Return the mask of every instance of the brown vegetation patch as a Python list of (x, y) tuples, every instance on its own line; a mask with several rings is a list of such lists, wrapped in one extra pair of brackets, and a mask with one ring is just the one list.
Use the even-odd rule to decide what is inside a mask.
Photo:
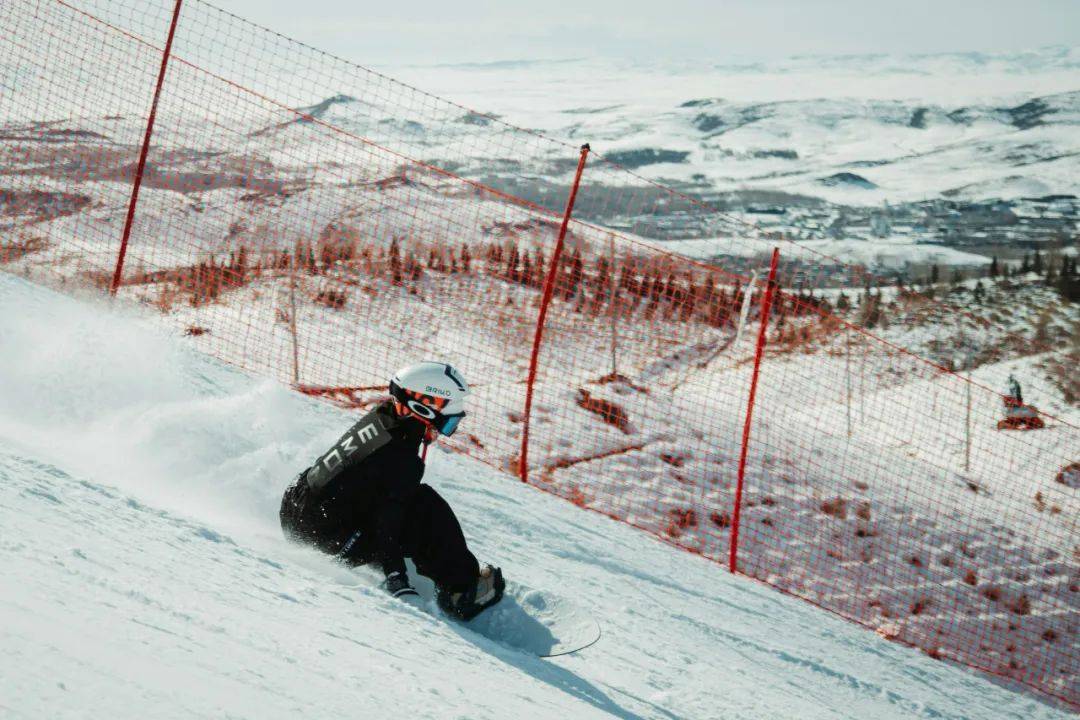
[(345, 291), (328, 288), (318, 292), (314, 298), (314, 302), (329, 308), (337, 310), (341, 310), (345, 307), (347, 298)]
[(107, 136), (92, 131), (77, 129), (54, 128), (46, 129), (47, 123), (35, 122), (24, 126), (4, 126), (0, 131), (0, 140), (11, 141), (50, 143), (59, 143), (82, 139), (95, 140), (110, 140)]
[(599, 385), (604, 385), (614, 383), (624, 385), (634, 390), (647, 395), (649, 392), (648, 388), (636, 384), (629, 378), (617, 372), (612, 372), (598, 378), (595, 383)]
[(681, 467), (685, 464), (685, 460), (683, 456), (671, 453), (667, 453), (661, 452), (659, 458), (667, 464), (677, 468)]
[[(207, 152), (187, 149), (151, 152), (151, 159), (145, 166), (142, 181), (144, 187), (169, 190), (185, 194), (228, 188), (248, 189), (256, 196), (282, 195), (287, 189), (286, 181), (273, 177), (274, 169), (270, 163), (240, 156), (211, 157)], [(70, 143), (45, 145), (27, 145), (21, 154), (24, 167), (6, 171), (10, 174), (35, 175), (71, 181), (104, 181), (132, 182), (137, 168), (136, 155), (137, 148), (104, 146), (94, 144)], [(60, 131), (62, 139), (96, 139), (82, 131)]]
[[(300, 392), (307, 395), (324, 399), (346, 409), (362, 409), (382, 400), (386, 389), (386, 385), (368, 386), (322, 386), (301, 384), (294, 387)], [(376, 392), (380, 393), (373, 396), (365, 397), (365, 393)]]
[(920, 615), (931, 605), (931, 601), (927, 598), (920, 598), (910, 605), (910, 611), (912, 615)]
[(87, 196), (69, 193), (49, 192), (34, 190), (25, 191), (4, 189), (0, 188), (0, 216), (30, 216), (33, 221), (45, 221), (79, 212), (92, 201)]
[(710, 516), (710, 520), (717, 528), (725, 529), (731, 526), (731, 519), (728, 513), (714, 512)]
[(823, 513), (832, 517), (843, 520), (847, 518), (847, 500), (837, 497), (822, 502), (820, 508)]
[(47, 248), (48, 244), (43, 238), (35, 237), (24, 237), (7, 243), (0, 242), (0, 264), (14, 262), (32, 253), (39, 252)]
[(1012, 612), (1018, 615), (1024, 616), (1030, 614), (1031, 610), (1031, 602), (1029, 598), (1025, 593), (1018, 597), (1008, 600), (1004, 603), (1005, 607)]
[(551, 482), (553, 474), (556, 470), (568, 468), (583, 463), (602, 459), (643, 449), (645, 446), (642, 442), (612, 449), (586, 456), (571, 458), (562, 457), (556, 458), (543, 469), (542, 478), (545, 482)]
[(574, 486), (569, 491), (567, 497), (573, 504), (583, 508), (588, 505), (589, 499), (585, 492), (580, 487)]
[(692, 508), (688, 509), (673, 509), (668, 512), (671, 519), (666, 529), (667, 534), (672, 537), (679, 537), (685, 530), (697, 527), (698, 523), (696, 512)]
[(582, 388), (578, 392), (577, 406), (599, 416), (602, 421), (617, 428), (626, 434), (630, 434), (628, 414), (622, 407), (608, 400), (592, 396), (590, 392)]
[(1055, 481), (1072, 489), (1080, 489), (1080, 462), (1074, 462), (1062, 468), (1060, 472), (1055, 477)]
[(1080, 373), (1076, 373), (1076, 354), (1075, 349), (1076, 335), (1074, 330), (1074, 350), (1050, 358), (1043, 364), (1048, 376), (1060, 390), (1066, 403), (1073, 405), (1080, 403)]

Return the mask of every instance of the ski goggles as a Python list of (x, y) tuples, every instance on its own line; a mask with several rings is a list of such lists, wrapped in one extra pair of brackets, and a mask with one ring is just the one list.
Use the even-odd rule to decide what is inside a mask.
[(442, 416), (432, 423), (441, 435), (449, 437), (454, 434), (461, 420), (465, 417), (466, 413), (462, 412), (460, 413), (446, 416)]
[(444, 414), (437, 409), (446, 406), (448, 400), (443, 398), (435, 397), (402, 388), (391, 381), (390, 392), (394, 399), (415, 416), (436, 429), (438, 433), (444, 436), (450, 436), (455, 432), (461, 420), (467, 414), (463, 411), (451, 414)]

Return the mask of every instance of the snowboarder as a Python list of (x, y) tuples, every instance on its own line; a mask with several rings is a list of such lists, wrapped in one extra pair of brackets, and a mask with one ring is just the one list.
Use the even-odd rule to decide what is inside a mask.
[(1005, 417), (997, 423), (998, 430), (1031, 430), (1044, 428), (1045, 424), (1035, 407), (1024, 403), (1021, 386), (1017, 379), (1010, 373), (1007, 382), (1008, 387), (1006, 394), (1002, 395)]
[(501, 600), (505, 587), (500, 568), (480, 564), (468, 548), (460, 525), (450, 506), (431, 486), (421, 483), (427, 447), (441, 435), (451, 436), (464, 416), (464, 401), (470, 390), (455, 368), (440, 362), (423, 362), (398, 370), (389, 383), (389, 397), (365, 415), (285, 491), (280, 510), (281, 525), (288, 539), (311, 544), (353, 566), (379, 562), (385, 575), (385, 589), (397, 598), (417, 594), (407, 575), (405, 557), (413, 559), (417, 572), (430, 578), (436, 584), (438, 605), (448, 614), (466, 621)]
[(1016, 405), (1023, 405), (1023, 399), (1021, 387), (1019, 383), (1014, 376), (1010, 373), (1008, 377), (1008, 388), (1006, 396), (1014, 399)]

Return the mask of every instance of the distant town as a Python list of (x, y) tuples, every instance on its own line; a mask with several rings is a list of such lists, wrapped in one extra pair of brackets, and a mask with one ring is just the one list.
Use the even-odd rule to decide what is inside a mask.
[[(1019, 269), (1027, 258), (1030, 263), (1037, 253), (1052, 261), (1062, 255), (1077, 255), (1080, 250), (1080, 197), (1068, 193), (1008, 200), (997, 199), (974, 201), (942, 198), (902, 204), (874, 206), (844, 206), (809, 197), (769, 191), (742, 191), (703, 198), (722, 211), (720, 220), (702, 218), (701, 214), (682, 208), (650, 222), (635, 218), (634, 229), (651, 231), (657, 236), (675, 240), (731, 234), (733, 221), (750, 223), (766, 234), (773, 234), (795, 241), (833, 240), (880, 241), (900, 239), (919, 245), (935, 245), (985, 257), (980, 263), (949, 262), (964, 276), (975, 277), (989, 273), (989, 261), (994, 257), (1001, 266)], [(856, 282), (842, 263), (830, 269), (820, 256), (812, 266), (819, 282), (829, 285), (844, 285)], [(930, 273), (929, 263), (907, 263), (902, 267), (868, 268), (879, 275), (917, 282)], [(756, 266), (757, 260), (724, 256), (726, 266), (738, 268)]]
[(1074, 195), (1051, 195), (1043, 197), (1012, 200), (960, 201), (941, 199), (872, 208), (868, 207), (749, 205), (745, 211), (764, 229), (786, 233), (794, 239), (882, 239), (897, 235), (915, 239), (918, 243), (939, 244), (985, 255), (996, 254), (1003, 260), (1018, 259), (1036, 249), (1050, 253), (1076, 247), (1080, 228), (1080, 198)]

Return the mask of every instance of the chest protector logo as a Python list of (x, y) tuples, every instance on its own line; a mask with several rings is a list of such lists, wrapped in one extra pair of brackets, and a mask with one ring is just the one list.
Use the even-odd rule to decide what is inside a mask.
[(388, 443), (391, 437), (386, 426), (387, 419), (376, 409), (365, 415), (346, 432), (329, 451), (320, 458), (307, 472), (306, 481), (311, 491), (318, 494), (333, 480), (347, 469), (354, 466)]

